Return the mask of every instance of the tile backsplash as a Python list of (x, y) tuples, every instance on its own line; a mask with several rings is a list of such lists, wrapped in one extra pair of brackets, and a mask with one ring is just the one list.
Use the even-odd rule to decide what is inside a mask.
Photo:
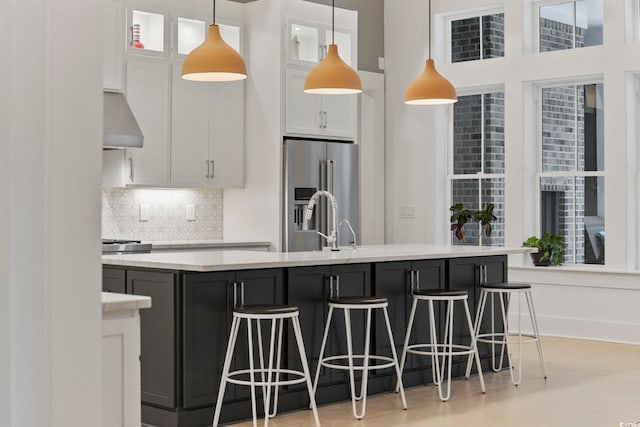
[[(194, 189), (151, 189), (103, 188), (102, 199), (102, 237), (109, 239), (131, 239), (151, 241), (198, 240), (214, 240), (223, 238), (223, 190), (202, 188)], [(187, 220), (187, 205), (195, 206), (195, 220)], [(148, 217), (147, 221), (141, 221), (141, 205), (145, 205)]]

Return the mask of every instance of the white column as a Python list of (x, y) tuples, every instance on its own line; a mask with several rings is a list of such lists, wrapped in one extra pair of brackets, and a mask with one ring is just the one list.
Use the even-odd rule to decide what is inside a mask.
[(99, 424), (101, 411), (100, 378), (100, 262), (99, 254), (102, 96), (101, 91), (102, 57), (101, 4), (98, 0), (72, 1), (3, 0), (0, 21), (3, 63), (0, 87), (2, 98), (0, 129), (2, 152), (0, 163), (0, 259), (0, 337), (5, 344), (0, 351), (0, 425), (73, 427)]

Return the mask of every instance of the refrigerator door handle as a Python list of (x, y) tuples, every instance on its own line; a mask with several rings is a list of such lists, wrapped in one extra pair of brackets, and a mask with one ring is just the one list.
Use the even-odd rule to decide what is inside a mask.
[(335, 186), (334, 188), (335, 183), (334, 181), (335, 175), (334, 170), (335, 172), (335, 163), (333, 160), (329, 160), (328, 162), (327, 160), (327, 189), (330, 193), (335, 195)]

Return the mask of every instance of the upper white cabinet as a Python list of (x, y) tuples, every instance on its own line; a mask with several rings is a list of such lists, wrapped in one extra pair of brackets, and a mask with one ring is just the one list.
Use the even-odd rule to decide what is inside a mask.
[(126, 183), (136, 185), (164, 186), (169, 183), (169, 135), (170, 69), (166, 61), (147, 58), (128, 58), (126, 70), (127, 76), (126, 82), (127, 100), (136, 118), (144, 136), (144, 148), (127, 150), (125, 171)]
[(333, 42), (337, 45), (341, 58), (352, 67), (357, 61), (353, 54), (356, 51), (355, 38), (352, 31), (342, 28), (337, 28), (333, 34), (330, 25), (315, 24), (304, 21), (288, 19), (287, 46), (287, 58), (289, 63), (298, 65), (309, 66), (313, 66), (320, 62), (326, 55), (328, 49), (328, 45)]
[(313, 23), (321, 7), (324, 12), (326, 7), (313, 4), (299, 4), (293, 12), (297, 17), (288, 17), (285, 35), (286, 41), (285, 124), (285, 133), (294, 136), (317, 136), (355, 140), (357, 136), (357, 95), (316, 95), (304, 93), (304, 82), (309, 72), (326, 56), (329, 44), (333, 42), (338, 46), (339, 55), (348, 64), (357, 70), (357, 52), (356, 43), (357, 15), (350, 11), (336, 9), (336, 16), (341, 23), (333, 32), (330, 23), (331, 14), (327, 14), (327, 24)]
[(240, 81), (217, 84), (187, 81), (179, 78), (182, 64), (174, 64), (173, 76), (171, 167), (171, 184), (175, 186), (188, 187), (198, 186), (225, 187), (243, 187), (244, 180), (244, 82)]
[(322, 95), (308, 94), (304, 92), (304, 83), (309, 70), (288, 68), (287, 72), (286, 85), (286, 133), (293, 135), (312, 135), (354, 139), (357, 131), (357, 95)]
[[(171, 187), (243, 187), (244, 181), (244, 82), (205, 83), (185, 81), (180, 77), (184, 57), (204, 41), (208, 31), (210, 17), (179, 11), (168, 12), (150, 7), (148, 3), (134, 2), (126, 13), (129, 35), (126, 45), (126, 88), (127, 98), (144, 134), (144, 148), (127, 150), (124, 172), (126, 184)], [(223, 40), (242, 53), (242, 27), (227, 21), (219, 23)]]
[(103, 56), (103, 88), (108, 90), (119, 91), (123, 91), (123, 86), (125, 35), (125, 10), (123, 1), (113, 0), (105, 0), (103, 17), (104, 23)]

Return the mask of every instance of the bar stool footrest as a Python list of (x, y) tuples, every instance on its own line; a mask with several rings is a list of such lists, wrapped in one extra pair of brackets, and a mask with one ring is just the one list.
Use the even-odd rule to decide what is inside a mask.
[[(370, 355), (368, 356), (370, 364), (366, 370), (374, 370), (388, 368), (395, 366), (395, 361), (391, 357), (376, 355)], [(335, 369), (344, 370), (349, 370), (349, 364), (344, 364), (328, 363), (334, 361), (343, 361), (348, 363), (348, 355), (337, 355), (324, 358), (320, 361), (320, 365)], [(356, 371), (364, 371), (364, 365), (354, 365), (353, 368)], [(358, 360), (364, 360), (364, 355), (353, 355), (351, 359)], [(377, 361), (386, 363), (380, 364), (371, 363)]]
[[(413, 344), (408, 346), (405, 352), (425, 356), (447, 356), (468, 355), (474, 353), (472, 346), (456, 344), (451, 345), (445, 344), (437, 344), (434, 349), (434, 344)], [(453, 351), (444, 350), (449, 347), (453, 347)], [(442, 351), (438, 349), (442, 347)]]
[[(251, 369), (245, 369), (229, 372), (227, 378), (227, 382), (239, 385), (244, 385), (248, 386), (252, 385), (259, 386), (279, 386), (299, 384), (305, 382), (306, 378), (304, 372), (288, 369), (272, 369), (271, 372), (272, 381), (270, 383), (266, 381), (261, 381), (263, 374), (265, 378), (268, 376), (268, 369), (254, 368), (254, 379), (253, 383), (249, 380), (233, 378), (242, 375), (250, 375)], [(287, 379), (282, 379), (282, 375), (294, 375), (299, 378)], [(280, 379), (276, 381), (278, 375), (280, 375)]]
[[(502, 345), (506, 344), (506, 340), (503, 338), (498, 340), (497, 337), (502, 337), (505, 335), (502, 333), (485, 333), (477, 336), (476, 342), (480, 343), (497, 344)], [(526, 334), (508, 333), (507, 336), (512, 337), (518, 338), (519, 337), (526, 338), (520, 342), (525, 343), (535, 342), (539, 340), (537, 336), (533, 334)], [(510, 341), (510, 343), (517, 343), (517, 341)]]

